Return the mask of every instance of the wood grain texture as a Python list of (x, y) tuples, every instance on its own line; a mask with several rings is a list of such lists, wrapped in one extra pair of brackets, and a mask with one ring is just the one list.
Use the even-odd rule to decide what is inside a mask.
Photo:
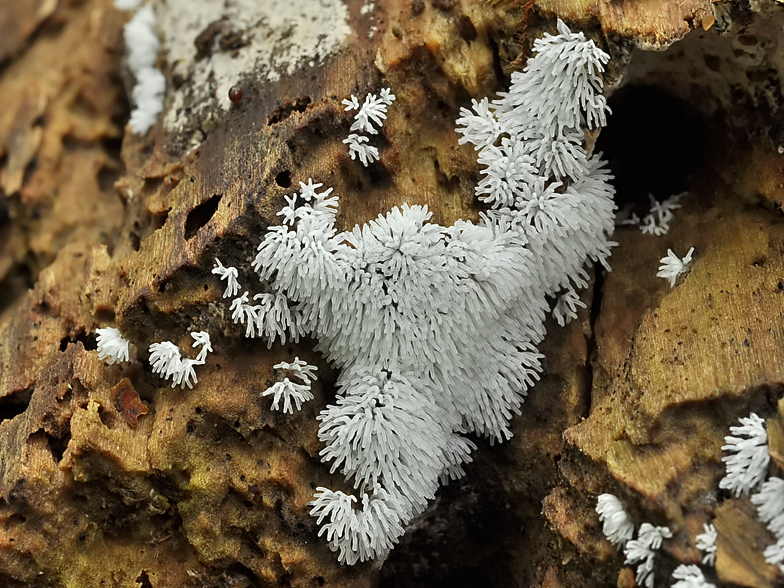
[[(730, 425), (753, 409), (773, 419), (784, 380), (782, 168), (776, 147), (777, 77), (756, 65), (776, 62), (779, 30), (774, 12), (755, 15), (740, 2), (589, 1), (379, 0), (367, 11), (359, 0), (346, 3), (350, 33), (338, 49), (273, 80), (262, 66), (237, 77), (243, 100), (228, 108), (162, 53), (159, 62), (173, 88), (202, 97), (190, 104), (168, 97), (162, 121), (143, 138), (122, 129), (128, 117), (121, 26), (128, 18), (106, 0), (62, 3), (36, 26), (59, 24), (38, 37), (23, 30), (0, 79), (0, 337), (0, 581), (9, 586), (226, 586), (426, 587), (449, 584), (479, 586), (633, 586), (633, 572), (602, 536), (594, 508), (598, 493), (618, 493), (635, 521), (669, 525), (675, 533), (659, 559), (657, 574), (701, 558), (693, 540), (714, 517), (720, 535), (717, 571), (722, 581), (765, 587), (781, 580), (777, 569), (761, 564), (758, 551), (771, 539), (746, 502), (730, 500), (718, 490), (722, 439)], [(592, 38), (613, 56), (607, 81), (649, 83), (695, 105), (711, 136), (706, 154), (668, 236), (652, 237), (626, 227), (616, 231), (612, 269), (582, 295), (588, 307), (564, 330), (549, 322), (542, 379), (528, 396), (509, 443), (492, 446), (482, 441), (466, 478), (445, 487), (384, 563), (340, 567), (307, 511), (315, 486), (351, 489), (320, 462), (316, 415), (334, 396), (335, 374), (313, 350), (314, 341), (269, 348), (232, 323), (212, 259), (238, 267), (245, 288), (260, 289), (250, 265), (256, 247), (287, 196), (310, 178), (334, 188), (341, 199), (337, 224), (345, 230), (405, 203), (427, 205), (440, 224), (479, 217), (473, 190), (481, 174), (472, 147), (458, 145), (454, 121), (471, 100), (502, 90), (530, 53), (532, 40), (553, 29), (556, 15)], [(352, 123), (340, 100), (391, 87), (397, 97), (378, 140), (381, 159), (368, 169), (351, 160), (343, 141)], [(209, 330), (214, 347), (193, 390), (173, 389), (149, 370), (149, 344), (169, 339), (190, 353), (190, 331)], [(273, 365), (296, 355), (320, 367), (314, 399), (295, 416), (275, 414), (261, 394), (274, 380)], [(117, 325), (132, 343), (130, 364), (108, 366), (97, 360), (94, 328)], [(221, 42), (235, 24), (209, 22), (182, 42), (228, 58), (244, 46)], [(681, 255), (695, 245), (695, 261), (672, 289), (654, 273), (668, 246)], [(632, 50), (672, 46), (672, 50), (637, 62)], [(182, 126), (167, 127), (165, 116), (180, 108)], [(770, 434), (775, 462), (781, 454), (781, 435)], [(648, 137), (631, 129), (628, 141), (645, 142)]]

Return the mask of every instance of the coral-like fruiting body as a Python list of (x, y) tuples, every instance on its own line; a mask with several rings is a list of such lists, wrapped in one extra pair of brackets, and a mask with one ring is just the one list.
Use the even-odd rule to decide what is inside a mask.
[(618, 498), (611, 494), (603, 494), (598, 497), (596, 511), (599, 515), (599, 519), (603, 524), (603, 533), (616, 547), (625, 545), (633, 537), (634, 529), (634, 524), (629, 518)]
[[(360, 498), (320, 487), (310, 510), (340, 561), (350, 564), (386, 555), (411, 520), (422, 512), (442, 481), (460, 476), (474, 446), (463, 434), (473, 432), (501, 441), (511, 438), (510, 421), (538, 376), (540, 356), (535, 347), (543, 337), (549, 297), (564, 294), (554, 313), (562, 322), (575, 315), (579, 300), (572, 288), (587, 286), (586, 262), (606, 263), (614, 221), (611, 178), (599, 157), (585, 152), (584, 129), (603, 126), (607, 109), (599, 75), (609, 57), (580, 33), (573, 33), (559, 20), (559, 34), (535, 41), (535, 55), (521, 74), (513, 74), (511, 90), (493, 102), (474, 102), (474, 113), (464, 109), (458, 122), (461, 141), (475, 144), (484, 169), (476, 194), (491, 206), (478, 225), (460, 220), (448, 228), (431, 222), (428, 207), (404, 205), (341, 234), (334, 228), (338, 198), (310, 179), (281, 209), (282, 225), (269, 227), (251, 267), (270, 291), (253, 297), (262, 303), (250, 304), (248, 292), (232, 301), (232, 319), (246, 325), (246, 334), (271, 340), (312, 336), (327, 360), (340, 370), (337, 402), (320, 413), (321, 457), (353, 483)], [(384, 120), (378, 112), (393, 96), (386, 90), (365, 100), (369, 112), (357, 117), (351, 130), (362, 132)], [(358, 99), (344, 101), (348, 110), (360, 109)]]
[(101, 329), (96, 329), (98, 355), (101, 360), (108, 359), (108, 364), (121, 363), (129, 360), (129, 342), (123, 338), (119, 330), (112, 327)]

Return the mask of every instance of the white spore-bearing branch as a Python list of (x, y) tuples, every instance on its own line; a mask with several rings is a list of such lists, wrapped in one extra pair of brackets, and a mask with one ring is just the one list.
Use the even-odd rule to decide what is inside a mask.
[(764, 420), (753, 412), (747, 417), (740, 417), (741, 426), (730, 426), (731, 435), (725, 437), (725, 445), (721, 447), (726, 454), (721, 458), (726, 465), (726, 475), (721, 479), (719, 487), (728, 490), (736, 497), (747, 496), (750, 492), (759, 490), (765, 480), (770, 459), (767, 445), (768, 441)]
[[(251, 265), (270, 292), (258, 296), (275, 297), (275, 304), (251, 304), (248, 291), (232, 301), (233, 319), (246, 325), (248, 336), (262, 336), (270, 340), (309, 335), (318, 341), (317, 349), (339, 370), (337, 402), (321, 412), (319, 438), (325, 443), (321, 458), (353, 483), (358, 496), (319, 487), (310, 509), (340, 561), (348, 564), (386, 556), (409, 522), (424, 510), (442, 481), (460, 477), (475, 445), (463, 435), (472, 432), (503, 442), (512, 436), (509, 422), (541, 370), (536, 345), (543, 339), (548, 296), (587, 285), (586, 262), (607, 263), (614, 217), (613, 191), (603, 161), (585, 151), (583, 129), (604, 125), (606, 107), (599, 75), (609, 57), (580, 33), (573, 33), (559, 20), (559, 34), (538, 40), (525, 72), (513, 75), (511, 91), (492, 102), (475, 103), (475, 115), (463, 109), (458, 131), (480, 150), (480, 161), (497, 162), (495, 148), (505, 160), (502, 166), (488, 165), (476, 193), (492, 206), (477, 224), (460, 220), (448, 228), (431, 222), (428, 207), (401, 205), (365, 224), (340, 233), (335, 228), (338, 198), (311, 179), (289, 198), (280, 213), (282, 225), (269, 228)], [(355, 120), (356, 130), (366, 130), (384, 119), (372, 110)], [(563, 317), (573, 313), (578, 300), (567, 294), (559, 311)], [(383, 93), (369, 102), (380, 110)], [(217, 267), (220, 277), (229, 276), (228, 268)], [(353, 98), (347, 106), (359, 110), (359, 101)]]
[(704, 532), (696, 536), (696, 547), (704, 553), (702, 561), (703, 564), (711, 566), (715, 566), (716, 553), (717, 549), (716, 543), (717, 533), (714, 525), (709, 523), (703, 524)]
[(672, 537), (672, 532), (668, 527), (656, 526), (646, 522), (641, 525), (636, 539), (629, 540), (624, 548), (625, 564), (632, 565), (637, 565), (635, 580), (638, 586), (643, 586), (647, 588), (654, 588), (654, 569), (656, 554), (661, 547), (663, 539)]
[(173, 343), (169, 341), (151, 344), (149, 348), (150, 355), (149, 360), (153, 373), (158, 373), (165, 379), (172, 379), (172, 387), (178, 386), (192, 388), (198, 381), (194, 367), (205, 364), (207, 354), (212, 352), (210, 337), (206, 331), (190, 333), (194, 340), (192, 347), (200, 347), (199, 353), (195, 359), (183, 358), (178, 347)]
[(599, 516), (599, 520), (603, 523), (602, 532), (613, 545), (617, 547), (623, 547), (633, 537), (634, 531), (634, 524), (629, 517), (618, 498), (611, 494), (603, 494), (598, 497), (596, 509), (595, 509)]
[(671, 588), (716, 588), (715, 585), (707, 581), (701, 569), (695, 565), (689, 565), (681, 564), (674, 571), (672, 577), (676, 582), (672, 584)]
[(108, 360), (108, 364), (121, 363), (129, 361), (129, 342), (125, 339), (117, 328), (111, 327), (96, 329), (96, 335), (98, 356), (100, 360)]
[[(281, 410), (285, 413), (293, 414), (292, 401), (299, 411), (302, 403), (314, 399), (311, 389), (311, 382), (317, 379), (316, 373), (317, 367), (295, 357), (294, 362), (280, 362), (272, 367), (277, 371), (289, 374), (262, 393), (262, 397), (273, 396), (271, 410)], [(292, 381), (288, 375), (301, 381), (300, 382)], [(282, 399), (283, 407), (279, 406)]]
[(234, 267), (224, 267), (219, 259), (215, 258), (215, 267), (213, 268), (211, 273), (219, 276), (221, 280), (226, 280), (226, 288), (223, 294), (223, 298), (233, 297), (236, 296), (240, 289), (240, 285), (238, 281), (238, 270)]
[[(667, 527), (643, 523), (640, 527), (637, 538), (633, 539), (635, 525), (624, 509), (619, 499), (611, 494), (601, 494), (597, 500), (596, 511), (599, 515), (599, 520), (603, 523), (602, 532), (614, 546), (623, 548), (625, 557), (624, 564), (637, 566), (635, 580), (638, 586), (653, 588), (656, 556), (662, 545), (662, 540), (672, 538), (672, 531)], [(694, 565), (680, 565), (674, 571), (672, 577), (676, 582), (672, 584), (672, 588), (716, 588), (707, 581), (701, 569)], [(714, 566), (716, 547), (716, 532), (713, 524), (704, 524), (704, 532), (696, 537), (696, 547), (706, 553), (702, 563)]]
[(669, 222), (674, 218), (674, 210), (681, 208), (680, 201), (688, 192), (683, 193), (675, 194), (660, 202), (651, 194), (648, 194), (650, 202), (650, 212), (641, 220), (636, 214), (632, 213), (630, 217), (621, 222), (622, 225), (627, 225), (638, 226), (642, 233), (651, 235), (660, 236), (666, 234), (670, 228)]
[(369, 144), (370, 138), (358, 133), (367, 133), (373, 135), (379, 133), (374, 125), (381, 128), (386, 117), (387, 109), (396, 98), (389, 88), (383, 88), (378, 95), (368, 94), (361, 106), (357, 97), (352, 94), (350, 98), (342, 101), (345, 106), (345, 111), (358, 110), (350, 129), (352, 133), (342, 142), (349, 146), (349, 154), (352, 160), (358, 157), (363, 166), (367, 167), (371, 163), (379, 159), (379, 152), (377, 147)]
[(761, 521), (767, 524), (768, 529), (776, 536), (776, 543), (767, 546), (764, 552), (765, 558), (768, 563), (777, 565), (784, 573), (784, 479), (774, 476), (764, 482), (760, 491), (751, 497), (752, 502), (757, 506), (758, 514)]
[(132, 94), (134, 106), (130, 116), (129, 125), (133, 133), (144, 134), (157, 122), (158, 115), (162, 112), (166, 81), (165, 76), (155, 66), (160, 43), (155, 29), (156, 21), (155, 13), (149, 4), (138, 8), (139, 2), (128, 0), (116, 0), (117, 7), (121, 9), (136, 9), (134, 16), (124, 27), (124, 37), (126, 48), (128, 65), (136, 81)]
[(677, 278), (686, 271), (687, 266), (691, 263), (695, 247), (691, 247), (683, 259), (678, 258), (676, 254), (670, 249), (667, 250), (667, 255), (659, 260), (661, 264), (658, 269), (656, 276), (665, 279), (669, 280), (671, 288), (674, 287)]

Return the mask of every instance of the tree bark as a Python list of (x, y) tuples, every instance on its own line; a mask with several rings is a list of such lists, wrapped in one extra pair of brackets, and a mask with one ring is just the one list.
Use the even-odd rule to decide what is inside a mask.
[[(619, 2), (439, 0), (291, 0), (287, 3), (154, 0), (162, 44), (157, 64), (167, 77), (166, 105), (157, 125), (142, 137), (127, 128), (132, 81), (124, 56), (122, 26), (131, 17), (105, 0), (38, 2), (11, 0), (0, 12), (0, 516), (0, 577), (7, 586), (441, 586), (633, 586), (633, 575), (601, 532), (595, 498), (606, 491), (618, 495), (635, 521), (669, 526), (674, 533), (657, 560), (656, 576), (662, 584), (676, 565), (701, 561), (694, 537), (713, 519), (719, 534), (715, 583), (773, 587), (782, 574), (759, 557), (772, 538), (747, 498), (733, 499), (719, 488), (723, 437), (750, 410), (775, 420), (784, 377), (784, 230), (779, 218), (784, 195), (781, 7), (730, 2), (644, 0)], [(513, 423), (514, 439), (499, 446), (481, 441), (466, 477), (441, 489), (432, 506), (414, 522), (386, 561), (343, 566), (329, 550), (306, 506), (318, 486), (348, 489), (342, 476), (320, 462), (317, 414), (334, 399), (335, 374), (308, 341), (282, 346), (246, 339), (221, 297), (224, 285), (211, 272), (215, 258), (239, 268), (241, 283), (255, 284), (250, 262), (264, 233), (299, 182), (322, 182), (340, 196), (338, 228), (346, 230), (404, 203), (427, 205), (440, 225), (478, 218), (476, 153), (454, 133), (459, 109), (508, 87), (510, 72), (522, 70), (535, 39), (553, 30), (558, 16), (612, 55), (604, 81), (619, 123), (595, 141), (612, 163), (621, 213), (647, 213), (647, 190), (659, 199), (688, 190), (666, 236), (643, 235), (636, 227), (618, 226), (609, 274), (597, 269), (578, 318), (563, 329), (548, 321), (543, 375)], [(367, 168), (350, 159), (344, 143), (352, 120), (340, 100), (377, 91), (390, 86), (397, 97), (378, 140), (381, 160)], [(189, 330), (210, 332), (214, 348), (193, 390), (172, 389), (149, 369), (147, 347), (164, 339), (190, 349)], [(274, 412), (260, 395), (274, 379), (273, 365), (296, 356), (320, 367), (313, 400), (294, 416)], [(131, 344), (131, 364), (110, 366), (97, 359), (95, 328), (117, 325)], [(681, 256), (693, 245), (696, 259), (674, 288), (654, 274), (668, 247)], [(237, 105), (227, 95), (234, 85), (243, 91)]]

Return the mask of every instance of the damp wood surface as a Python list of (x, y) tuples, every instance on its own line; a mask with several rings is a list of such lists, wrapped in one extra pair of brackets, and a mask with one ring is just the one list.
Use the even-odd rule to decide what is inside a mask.
[(709, 0), (687, 0), (683, 1), (659, 0), (624, 0), (609, 2), (601, 0), (535, 0), (533, 4), (535, 10), (551, 14), (556, 14), (565, 19), (593, 23), (598, 21), (605, 35), (623, 38), (648, 49), (664, 49), (674, 41), (682, 38), (693, 28), (709, 29), (715, 22), (713, 3)]
[[(730, 425), (753, 410), (781, 426), (777, 403), (784, 380), (784, 222), (784, 174), (775, 123), (781, 112), (762, 67), (780, 58), (765, 35), (781, 44), (775, 3), (753, 12), (741, 2), (632, 2), (400, 0), (345, 3), (347, 36), (315, 62), (283, 63), (284, 73), (250, 69), (235, 79), (244, 92), (237, 107), (181, 71), (160, 122), (144, 138), (130, 134), (122, 28), (129, 17), (104, 0), (30, 2), (11, 0), (0, 14), (0, 438), (0, 581), (7, 586), (199, 587), (288, 585), (297, 587), (576, 586), (635, 585), (618, 552), (603, 538), (594, 508), (598, 493), (617, 493), (635, 520), (670, 526), (675, 537), (666, 543), (657, 574), (700, 559), (694, 538), (711, 519), (718, 529), (717, 581), (743, 586), (776, 586), (782, 574), (759, 557), (771, 537), (747, 499), (731, 499), (718, 489), (722, 440)], [(317, 486), (350, 489), (320, 461), (316, 415), (333, 400), (335, 375), (314, 350), (312, 341), (269, 349), (230, 321), (222, 284), (211, 272), (214, 257), (239, 268), (241, 283), (255, 284), (250, 263), (259, 241), (288, 196), (311, 177), (340, 195), (339, 228), (348, 229), (404, 203), (427, 204), (436, 223), (479, 217), (473, 190), (481, 174), (472, 147), (458, 145), (454, 122), (462, 106), (507, 87), (510, 72), (522, 68), (533, 39), (553, 30), (556, 16), (589, 35), (614, 58), (607, 74), (611, 96), (624, 79), (646, 80), (706, 110), (697, 113), (709, 129), (703, 162), (690, 172), (688, 193), (666, 237), (643, 235), (635, 228), (618, 228), (611, 272), (593, 276), (578, 318), (563, 329), (548, 321), (543, 379), (531, 390), (508, 443), (492, 446), (482, 440), (465, 477), (446, 486), (382, 565), (340, 566), (306, 506)], [(350, 159), (343, 141), (352, 123), (340, 100), (377, 91), (390, 86), (397, 96), (381, 135), (380, 162), (369, 169)], [(193, 390), (173, 389), (150, 372), (146, 349), (165, 339), (190, 347), (189, 329), (210, 331), (214, 347)], [(293, 416), (272, 412), (262, 393), (274, 380), (273, 365), (296, 356), (320, 367), (314, 398)], [(97, 358), (94, 329), (116, 324), (131, 342), (131, 364), (108, 366)], [(681, 256), (694, 245), (695, 260), (673, 289), (654, 274), (668, 247)], [(208, 29), (217, 48), (232, 23)], [(673, 45), (656, 63), (640, 50)], [(158, 61), (173, 84), (174, 66), (164, 50)], [(780, 436), (771, 435), (771, 454), (784, 455)], [(178, 40), (189, 48), (210, 21), (189, 38)]]

